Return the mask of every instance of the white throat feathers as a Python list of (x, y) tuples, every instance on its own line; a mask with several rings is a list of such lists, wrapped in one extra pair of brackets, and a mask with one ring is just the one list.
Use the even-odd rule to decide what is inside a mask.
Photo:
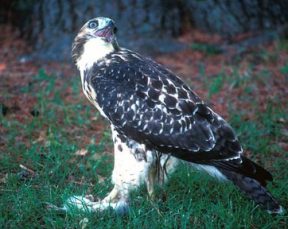
[(110, 53), (114, 51), (115, 48), (114, 48), (112, 43), (105, 42), (102, 38), (98, 37), (97, 37), (89, 39), (84, 45), (83, 48), (83, 52), (81, 56), (76, 60), (76, 63), (77, 67), (82, 74), (86, 69), (90, 68), (97, 62), (103, 58)]

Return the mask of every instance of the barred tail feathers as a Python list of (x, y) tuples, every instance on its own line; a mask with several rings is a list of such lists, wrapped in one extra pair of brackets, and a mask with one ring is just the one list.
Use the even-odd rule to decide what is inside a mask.
[(255, 179), (246, 176), (232, 171), (222, 170), (220, 171), (230, 180), (243, 192), (251, 199), (257, 204), (258, 204), (272, 214), (280, 214), (284, 211), (282, 207), (266, 188), (260, 184), (260, 182)]

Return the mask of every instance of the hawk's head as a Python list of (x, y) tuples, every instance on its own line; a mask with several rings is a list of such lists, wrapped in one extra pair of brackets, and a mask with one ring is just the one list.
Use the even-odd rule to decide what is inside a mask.
[(116, 36), (117, 29), (113, 20), (109, 18), (103, 17), (98, 17), (92, 19), (85, 23), (83, 27), (82, 27), (74, 40), (72, 47), (72, 57), (74, 61), (79, 69), (89, 67), (90, 64), (96, 62), (100, 59), (104, 57), (111, 52), (115, 51), (119, 48), (117, 43)]

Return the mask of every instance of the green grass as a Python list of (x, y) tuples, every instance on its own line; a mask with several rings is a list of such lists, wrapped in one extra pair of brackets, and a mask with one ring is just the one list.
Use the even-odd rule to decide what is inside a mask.
[[(99, 213), (84, 213), (66, 214), (47, 209), (47, 202), (60, 206), (71, 195), (78, 195), (91, 194), (96, 197), (103, 198), (112, 188), (110, 176), (113, 168), (113, 159), (112, 154), (106, 151), (112, 151), (112, 143), (108, 129), (96, 136), (90, 129), (103, 122), (93, 107), (79, 99), (80, 87), (80, 81), (78, 77), (65, 79), (65, 84), (57, 84), (60, 79), (53, 75), (49, 76), (41, 70), (31, 85), (22, 88), (22, 93), (38, 98), (34, 109), (39, 111), (39, 116), (32, 118), (26, 118), (21, 122), (9, 116), (0, 116), (1, 124), (7, 132), (3, 137), (5, 144), (0, 155), (0, 228), (79, 228), (83, 219), (88, 220), (87, 227), (92, 228), (266, 228), (284, 228), (288, 221), (287, 214), (280, 216), (272, 216), (255, 206), (253, 202), (248, 200), (230, 184), (218, 182), (206, 175), (193, 170), (182, 164), (164, 187), (158, 190), (155, 201), (150, 200), (144, 187), (132, 193), (131, 207), (127, 215), (120, 216), (109, 210)], [(254, 120), (246, 121), (242, 119), (241, 112), (233, 106), (230, 107), (230, 119), (246, 149), (253, 151), (255, 159), (259, 160), (274, 173), (275, 182), (269, 185), (270, 191), (288, 208), (288, 196), (287, 192), (288, 182), (288, 162), (287, 153), (277, 146), (277, 140), (282, 139), (281, 130), (284, 125), (277, 119), (285, 117), (286, 111), (271, 106), (265, 113), (258, 112), (257, 103), (254, 107), (256, 116)], [(209, 94), (214, 94), (221, 90), (221, 85), (224, 80), (220, 74), (209, 86), (210, 90)], [(229, 84), (234, 82), (234, 86), (252, 85), (254, 78), (247, 78), (239, 80), (235, 73)], [(69, 85), (72, 89), (72, 94), (69, 101), (63, 99), (63, 94)], [(83, 147), (88, 150), (88, 154), (84, 156), (78, 156), (74, 153)], [(20, 163), (36, 172), (33, 175), (20, 168)], [(83, 146), (83, 137), (90, 138), (90, 143)], [(45, 138), (39, 140), (40, 132)]]
[(194, 42), (194, 43), (190, 45), (192, 46), (190, 46), (192, 50), (202, 52), (206, 54), (207, 55), (214, 55), (221, 54), (223, 52), (219, 46), (211, 44), (201, 43)]
[(282, 74), (287, 75), (288, 75), (288, 64), (287, 64), (280, 69), (280, 70)]

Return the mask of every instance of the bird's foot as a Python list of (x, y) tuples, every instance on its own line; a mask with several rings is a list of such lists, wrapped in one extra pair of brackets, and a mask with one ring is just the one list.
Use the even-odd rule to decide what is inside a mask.
[(123, 214), (127, 213), (128, 209), (129, 209), (127, 200), (118, 200), (115, 202), (110, 202), (103, 200), (94, 202), (93, 198), (90, 194), (89, 196), (82, 197), (84, 196), (72, 196), (67, 199), (64, 204), (63, 208), (60, 209), (67, 211), (65, 212), (70, 212), (74, 210), (75, 209), (82, 211), (91, 212), (103, 211), (107, 209), (112, 209), (118, 214)]

